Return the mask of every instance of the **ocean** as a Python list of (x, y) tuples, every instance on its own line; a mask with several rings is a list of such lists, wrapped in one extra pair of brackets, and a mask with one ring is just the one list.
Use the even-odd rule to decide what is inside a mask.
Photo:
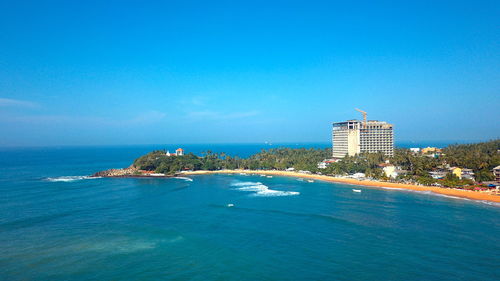
[[(177, 146), (156, 146), (63, 147), (41, 148), (0, 148), (0, 280), (352, 280), (500, 280), (500, 209), (498, 205), (425, 193), (343, 185), (316, 181), (312, 183), (294, 178), (235, 175), (204, 175), (176, 178), (106, 178), (90, 179), (86, 176), (103, 169), (127, 167), (137, 157), (154, 149), (176, 150)], [(207, 150), (245, 157), (262, 149), (279, 145), (192, 145), (182, 146), (189, 152), (200, 153)], [(310, 147), (327, 147), (329, 144), (305, 144)], [(353, 192), (352, 188), (361, 189), (361, 193)], [(304, 144), (286, 145), (298, 148)]]

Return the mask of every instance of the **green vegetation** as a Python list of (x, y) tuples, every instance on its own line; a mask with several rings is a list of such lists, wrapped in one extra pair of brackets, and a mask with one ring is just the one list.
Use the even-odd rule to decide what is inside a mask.
[(397, 166), (400, 166), (403, 170), (407, 170), (409, 175), (419, 177), (424, 177), (428, 176), (428, 171), (431, 171), (439, 166), (441, 163), (440, 159), (432, 157), (423, 156), (419, 154), (413, 154), (409, 149), (396, 148), (393, 157), (389, 159), (391, 163)]
[(491, 170), (500, 164), (500, 139), (487, 142), (473, 144), (451, 145), (442, 150), (445, 155), (442, 159), (452, 166), (472, 168), (476, 176), (476, 180), (481, 181), (489, 181), (494, 179)]
[(293, 167), (297, 170), (305, 170), (313, 172), (317, 172), (317, 164), (323, 160), (331, 157), (331, 149), (306, 149), (302, 148), (300, 149), (281, 148), (277, 149), (263, 150), (261, 152), (251, 156), (251, 157), (242, 161), (241, 167), (245, 169), (273, 169), (282, 170)]
[(290, 167), (300, 170), (317, 171), (317, 163), (331, 156), (331, 149), (300, 149), (280, 148), (276, 149), (264, 150), (246, 159), (236, 157), (232, 157), (223, 153), (214, 153), (210, 151), (204, 152), (200, 158), (191, 153), (183, 156), (170, 157), (165, 155), (165, 151), (154, 151), (135, 160), (133, 165), (140, 170), (154, 171), (159, 173), (172, 174), (184, 170), (210, 170), (233, 169), (248, 169), (261, 170), (278, 169), (283, 170)]
[(324, 171), (323, 173), (331, 175), (344, 175), (358, 173), (365, 173), (366, 176), (379, 179), (384, 177), (382, 170), (378, 165), (386, 160), (386, 157), (381, 153), (363, 153), (358, 155), (349, 157), (348, 155), (340, 161), (335, 163), (330, 164)]
[(438, 158), (412, 153), (409, 149), (397, 148), (393, 157), (388, 157), (380, 153), (364, 153), (350, 157), (346, 157), (338, 162), (332, 163), (325, 169), (318, 169), (317, 164), (323, 160), (331, 157), (331, 149), (299, 149), (283, 148), (264, 150), (245, 159), (230, 156), (223, 153), (204, 152), (201, 157), (191, 153), (183, 156), (166, 156), (165, 151), (154, 151), (135, 160), (133, 166), (139, 169), (171, 175), (184, 170), (219, 170), (224, 169), (281, 170), (292, 168), (330, 175), (345, 175), (357, 173), (365, 173), (367, 177), (378, 179), (388, 180), (378, 164), (388, 161), (405, 172), (398, 176), (397, 181), (414, 182), (426, 185), (437, 184), (450, 187), (461, 187), (470, 186), (474, 184), (471, 180), (460, 179), (449, 172), (441, 181), (430, 177), (429, 172), (438, 169), (444, 170), (444, 167), (454, 166), (473, 169), (477, 180), (482, 181), (491, 180), (493, 176), (491, 169), (496, 166), (500, 165), (500, 140), (476, 144), (452, 145), (444, 149), (442, 154)]
[(470, 185), (473, 185), (474, 183), (473, 181), (465, 179), (459, 179), (455, 174), (449, 173), (445, 175), (445, 178), (440, 182), (443, 186), (452, 187), (462, 187)]
[(183, 156), (178, 156), (172, 157), (166, 156), (166, 151), (157, 150), (140, 157), (134, 161), (133, 166), (141, 170), (154, 171), (158, 173), (163, 173), (171, 175), (176, 173), (182, 170), (198, 170), (206, 168), (203, 164), (208, 161), (206, 160), (208, 159), (199, 157), (191, 153)]

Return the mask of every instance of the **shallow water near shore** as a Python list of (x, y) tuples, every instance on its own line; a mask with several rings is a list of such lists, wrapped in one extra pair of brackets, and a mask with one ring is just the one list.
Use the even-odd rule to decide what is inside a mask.
[[(200, 175), (181, 178), (107, 178), (89, 179), (84, 176), (103, 169), (126, 167), (143, 152), (136, 148), (43, 149), (0, 151), (0, 280), (318, 280), (497, 280), (500, 275), (499, 265), (500, 208), (478, 202), (418, 193), (329, 183), (318, 181), (311, 183), (293, 178), (234, 175)], [(361, 193), (353, 192), (352, 188), (361, 189)]]

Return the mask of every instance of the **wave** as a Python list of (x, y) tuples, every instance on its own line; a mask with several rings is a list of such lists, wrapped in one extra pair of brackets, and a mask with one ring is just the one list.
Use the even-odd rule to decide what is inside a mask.
[(93, 179), (101, 178), (101, 177), (83, 176), (62, 176), (60, 177), (53, 177), (55, 178), (49, 177), (44, 179), (44, 180), (52, 182), (70, 182), (82, 180)]
[(442, 197), (454, 199), (457, 199), (469, 201), (478, 201), (462, 197), (455, 196), (437, 193), (432, 191), (424, 191), (408, 189), (399, 188), (385, 187), (381, 187), (381, 188), (389, 190), (398, 190), (416, 193), (420, 194), (437, 196)]
[(182, 179), (183, 180), (192, 182), (194, 180), (192, 178), (186, 177), (173, 177), (176, 179)]
[(380, 188), (388, 190), (397, 190), (408, 191), (412, 191), (409, 189), (400, 188), (390, 187), (377, 187)]
[(424, 195), (429, 195), (448, 198), (475, 202), (481, 203), (492, 206), (499, 207), (500, 207), (500, 203), (482, 200), (478, 200), (461, 197), (450, 195), (443, 194), (431, 191), (424, 191), (408, 189), (403, 188), (385, 187), (376, 187), (378, 188), (387, 189), (385, 190), (403, 191), (416, 193)]
[(249, 186), (256, 185), (260, 185), (263, 183), (257, 182), (235, 182), (230, 185), (232, 186)]
[(421, 194), (427, 195), (431, 195), (449, 198), (456, 199), (466, 200), (471, 201), (471, 199), (460, 197), (449, 195), (441, 194), (426, 190), (423, 191), (419, 190), (406, 189), (402, 188), (384, 187), (380, 187), (380, 188), (388, 190), (395, 190), (411, 192)]
[(231, 186), (236, 187), (237, 190), (249, 192), (253, 192), (252, 196), (266, 197), (289, 196), (299, 195), (300, 193), (301, 192), (289, 191), (281, 191), (277, 190), (269, 189), (269, 187), (265, 185), (260, 182), (236, 182), (231, 184)]
[(500, 207), (500, 203), (496, 202), (494, 202), (481, 200), (478, 202), (480, 202), (487, 205), (498, 207)]

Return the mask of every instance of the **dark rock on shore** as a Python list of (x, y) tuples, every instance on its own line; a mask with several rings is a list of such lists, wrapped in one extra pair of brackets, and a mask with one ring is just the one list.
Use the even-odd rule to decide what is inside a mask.
[(131, 176), (139, 174), (139, 170), (136, 168), (132, 166), (130, 166), (130, 167), (122, 169), (111, 169), (97, 172), (91, 176), (98, 177), (116, 177)]

